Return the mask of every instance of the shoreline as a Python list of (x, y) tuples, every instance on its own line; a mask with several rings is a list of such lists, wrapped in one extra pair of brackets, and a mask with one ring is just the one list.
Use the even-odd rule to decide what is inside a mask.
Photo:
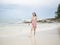
[[(60, 43), (60, 31), (59, 33), (60, 27), (60, 22), (59, 24), (49, 23), (40, 23), (42, 24), (38, 23), (37, 25), (38, 27), (37, 28), (36, 35), (35, 38), (32, 32), (32, 36), (30, 33), (31, 29), (31, 26), (27, 24), (23, 23), (22, 24), (10, 25), (0, 27), (0, 45), (59, 45)], [(59, 27), (59, 31), (58, 29)]]
[[(17, 34), (18, 35), (18, 34), (29, 34), (30, 31), (31, 31), (31, 24), (29, 25), (28, 23), (26, 24), (25, 23), (22, 23), (23, 24), (5, 25), (5, 26), (0, 26), (0, 35), (5, 35), (5, 34), (9, 34), (10, 35), (11, 32), (11, 36), (12, 34), (14, 35), (14, 34)], [(40, 31), (57, 30), (59, 26), (60, 27), (60, 23), (37, 23), (37, 29), (36, 29), (37, 31), (36, 32), (40, 32)], [(15, 33), (13, 34), (13, 33)], [(20, 32), (20, 33), (19, 32)]]

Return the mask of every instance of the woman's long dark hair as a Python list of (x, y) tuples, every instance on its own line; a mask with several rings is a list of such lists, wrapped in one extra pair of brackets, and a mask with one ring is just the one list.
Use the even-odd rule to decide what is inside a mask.
[(35, 16), (37, 16), (35, 12), (31, 13)]

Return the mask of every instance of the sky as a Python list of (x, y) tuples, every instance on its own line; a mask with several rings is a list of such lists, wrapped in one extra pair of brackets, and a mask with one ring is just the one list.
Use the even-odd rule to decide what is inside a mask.
[[(55, 12), (57, 9), (58, 5), (60, 2), (60, 0), (0, 0), (0, 5), (3, 5), (1, 4), (7, 5), (11, 5), (9, 4), (13, 5), (17, 5), (16, 6), (18, 9), (15, 8), (15, 10), (12, 10), (14, 9), (10, 10), (11, 13), (13, 12), (12, 11), (14, 12), (12, 13), (17, 13), (16, 14), (9, 14), (7, 13), (10, 12), (8, 11), (6, 12), (8, 17), (12, 17), (13, 19), (13, 17), (17, 18), (15, 17), (20, 18), (31, 18), (32, 12), (36, 12), (38, 18), (42, 19), (47, 18), (51, 18), (55, 17)], [(2, 16), (1, 14), (0, 17)], [(0, 6), (0, 7), (1, 7), (2, 6)]]

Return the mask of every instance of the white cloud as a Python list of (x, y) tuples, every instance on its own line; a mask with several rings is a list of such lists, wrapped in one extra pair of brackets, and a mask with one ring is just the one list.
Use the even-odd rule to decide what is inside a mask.
[(60, 0), (5, 0), (1, 0), (0, 3), (7, 4), (17, 4), (21, 5), (34, 6), (41, 6), (44, 5), (42, 6), (47, 5), (51, 5), (60, 3), (59, 1), (60, 1)]

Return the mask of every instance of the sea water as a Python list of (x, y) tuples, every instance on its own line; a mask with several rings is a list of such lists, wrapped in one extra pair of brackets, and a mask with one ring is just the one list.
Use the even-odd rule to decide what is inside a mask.
[[(31, 27), (31, 26), (27, 25), (24, 24), (24, 25), (18, 25), (23, 22), (25, 19), (28, 19), (29, 20), (29, 18), (28, 17), (31, 17), (29, 16), (30, 14), (28, 13), (29, 11), (27, 10), (27, 14), (24, 13), (26, 12), (26, 8), (24, 9), (23, 5), (22, 7), (21, 6), (17, 6), (17, 5), (11, 5), (11, 4), (10, 5), (2, 5), (0, 4), (0, 29), (1, 27), (9, 27), (9, 30), (12, 25), (15, 25), (13, 27), (15, 26), (15, 27), (18, 26), (20, 30), (21, 27), (22, 29), (24, 28), (25, 29), (25, 27)], [(55, 28), (58, 25), (46, 23), (45, 24), (42, 23), (41, 24), (40, 23), (36, 25), (38, 26), (38, 31), (40, 28), (41, 30), (48, 30), (48, 29), (52, 29)], [(28, 16), (27, 14), (29, 14)], [(51, 28), (50, 28), (51, 25)], [(31, 29), (31, 28), (28, 28)], [(22, 13), (22, 12), (24, 12)], [(7, 26), (7, 25), (9, 25)], [(27, 15), (27, 16), (26, 15)], [(26, 16), (26, 17), (25, 17)], [(11, 25), (11, 26), (10, 26)], [(10, 26), (10, 27), (9, 27)], [(20, 26), (20, 27), (19, 26)], [(49, 26), (49, 27), (48, 26)], [(18, 29), (18, 28), (17, 29)]]

